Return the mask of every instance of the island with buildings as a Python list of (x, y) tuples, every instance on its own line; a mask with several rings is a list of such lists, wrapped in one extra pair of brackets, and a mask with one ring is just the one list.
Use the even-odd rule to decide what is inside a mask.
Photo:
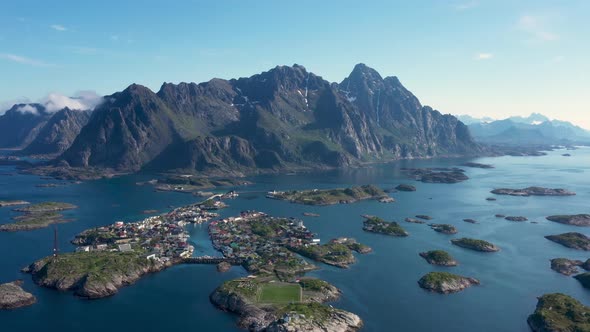
[(320, 239), (305, 226), (303, 221), (294, 218), (274, 217), (258, 211), (244, 211), (240, 215), (212, 221), (209, 225), (209, 232), (214, 248), (221, 252), (225, 258), (240, 261), (251, 276), (226, 282), (215, 290), (209, 298), (220, 309), (240, 314), (239, 326), (255, 331), (269, 330), (274, 331), (318, 330), (335, 331), (354, 331), (362, 326), (362, 322), (357, 315), (321, 303), (335, 300), (340, 292), (333, 286), (322, 280), (303, 278), (304, 274), (318, 268), (301, 257), (306, 257), (315, 261), (344, 268), (355, 262), (355, 258), (352, 252), (367, 253), (372, 249), (350, 238), (337, 238), (322, 244)]

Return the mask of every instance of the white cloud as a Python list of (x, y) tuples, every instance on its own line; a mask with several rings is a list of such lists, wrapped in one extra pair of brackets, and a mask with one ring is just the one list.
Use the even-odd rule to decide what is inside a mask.
[(25, 64), (34, 66), (45, 67), (53, 66), (55, 65), (51, 64), (38, 60), (18, 55), (7, 53), (0, 53), (0, 59), (3, 59), (15, 62), (22, 64)]
[(495, 56), (491, 53), (478, 53), (475, 58), (478, 60), (488, 60), (493, 58)]
[(104, 99), (93, 91), (78, 91), (73, 98), (56, 93), (51, 93), (40, 101), (46, 108), (47, 112), (55, 112), (67, 107), (73, 110), (92, 110), (102, 102)]
[(471, 1), (460, 3), (455, 4), (454, 7), (457, 10), (462, 11), (466, 10), (471, 9), (478, 6), (479, 5), (479, 1), (474, 1), (476, 0), (472, 1)]
[(551, 31), (547, 27), (547, 18), (543, 16), (535, 15), (522, 15), (519, 19), (517, 24), (520, 29), (526, 32), (531, 36), (533, 40), (545, 42), (555, 41), (559, 39), (559, 35)]
[(38, 114), (38, 110), (33, 106), (29, 104), (27, 104), (17, 108), (16, 111), (23, 113), (25, 113)]
[(49, 26), (53, 29), (57, 31), (65, 31), (68, 29), (62, 25), (56, 24), (52, 24), (54, 25)]

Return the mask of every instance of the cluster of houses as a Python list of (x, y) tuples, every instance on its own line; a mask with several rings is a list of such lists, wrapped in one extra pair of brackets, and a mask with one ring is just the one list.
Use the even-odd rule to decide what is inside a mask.
[(204, 209), (197, 205), (188, 205), (190, 206), (180, 207), (175, 209), (165, 215), (166, 219), (172, 222), (174, 222), (182, 226), (188, 223), (194, 223), (199, 224), (210, 220), (219, 216), (216, 212), (210, 212), (211, 209)]
[[(213, 245), (215, 249), (222, 252), (225, 257), (234, 258), (260, 258), (260, 256), (281, 258), (280, 257), (290, 254), (284, 248), (314, 245), (319, 244), (320, 240), (315, 238), (313, 234), (305, 227), (302, 221), (292, 218), (278, 218), (269, 216), (262, 212), (248, 211), (244, 211), (238, 216), (212, 221), (209, 226), (209, 232)], [(265, 235), (256, 230), (253, 224), (262, 225), (268, 225), (273, 229), (272, 234)]]
[(76, 251), (90, 252), (88, 251), (110, 251), (129, 252), (137, 250), (145, 253), (147, 259), (152, 259), (167, 260), (179, 257), (183, 258), (192, 256), (194, 249), (188, 242), (189, 235), (177, 221), (171, 221), (163, 216), (153, 216), (138, 222), (125, 223), (121, 221), (116, 222), (113, 224), (88, 230), (76, 236), (74, 243), (80, 244)]

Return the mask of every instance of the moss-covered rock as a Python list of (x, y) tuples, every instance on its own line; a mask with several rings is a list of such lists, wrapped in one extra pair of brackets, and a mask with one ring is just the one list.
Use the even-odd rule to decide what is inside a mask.
[(533, 332), (586, 332), (590, 331), (590, 308), (584, 305), (577, 300), (567, 295), (558, 293), (546, 294), (538, 298), (538, 302), (534, 313), (528, 317), (527, 322)]
[(457, 261), (448, 253), (442, 250), (431, 250), (433, 251), (422, 252), (418, 254), (425, 259), (428, 263), (433, 265), (448, 266), (454, 266), (458, 265)]
[(453, 274), (446, 272), (430, 272), (421, 278), (418, 283), (421, 287), (427, 290), (443, 294), (446, 294), (458, 292), (473, 285), (478, 285), (480, 284), (479, 280), (472, 278)]

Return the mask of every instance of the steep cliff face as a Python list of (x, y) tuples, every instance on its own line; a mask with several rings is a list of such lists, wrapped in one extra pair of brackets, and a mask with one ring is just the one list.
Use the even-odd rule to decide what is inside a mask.
[(123, 91), (107, 97), (107, 101), (97, 108), (88, 123), (82, 130), (70, 148), (64, 152), (60, 159), (65, 160), (70, 166), (79, 167), (93, 166), (98, 167), (108, 167), (116, 169), (135, 171), (159, 154), (176, 139), (178, 134), (175, 128), (175, 123), (179, 123), (183, 120), (169, 109), (167, 105), (154, 93), (146, 87), (133, 84)]
[(17, 104), (3, 114), (0, 118), (0, 148), (21, 148), (27, 146), (36, 137), (40, 130), (53, 114), (46, 111), (44, 106), (40, 104)]
[(391, 159), (477, 153), (480, 149), (473, 141), (467, 128), (453, 116), (444, 115), (425, 106), (394, 77), (383, 78), (374, 70), (360, 63), (341, 84), (330, 83), (300, 66), (279, 66), (252, 77), (229, 80), (215, 79), (202, 84), (187, 83), (173, 84), (165, 83), (157, 94), (144, 87), (133, 85), (122, 92), (110, 96), (98, 109), (72, 145), (59, 159), (73, 166), (87, 166), (108, 167), (120, 170), (136, 170), (146, 167), (159, 170), (180, 169), (198, 171), (225, 171), (303, 167), (339, 167), (361, 162)]
[(82, 129), (86, 125), (92, 112), (88, 111), (70, 110), (69, 107), (55, 113), (49, 119), (40, 129), (38, 133), (31, 143), (26, 146), (19, 154), (24, 155), (51, 155), (60, 154), (68, 148), (69, 148)]

